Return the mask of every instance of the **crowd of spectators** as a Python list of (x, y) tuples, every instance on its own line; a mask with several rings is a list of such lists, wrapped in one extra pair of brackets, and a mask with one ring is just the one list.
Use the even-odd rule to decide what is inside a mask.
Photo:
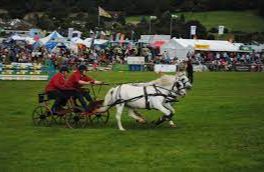
[[(64, 46), (58, 46), (54, 49), (52, 51), (48, 51), (44, 46), (35, 47), (22, 42), (10, 42), (12, 43), (1, 44), (0, 49), (0, 63), (9, 64), (12, 62), (27, 63), (44, 63), (47, 59), (51, 60), (56, 68), (58, 68), (63, 65), (72, 66), (76, 64), (82, 63), (91, 64), (95, 66), (105, 66), (118, 63), (119, 64), (126, 64), (126, 57), (131, 56), (145, 56), (145, 62), (150, 65), (159, 64), (175, 64), (179, 63), (178, 58), (169, 58), (167, 51), (161, 54), (158, 49), (159, 48), (142, 46), (140, 47), (142, 48), (129, 46), (128, 45), (124, 46), (112, 46), (100, 48), (98, 47), (88, 48), (84, 47), (80, 47), (78, 53), (72, 51)], [(196, 51), (195, 53), (186, 55), (191, 59), (194, 64), (204, 64), (211, 70), (217, 71), (220, 70), (228, 71), (233, 69), (234, 65), (249, 65), (253, 66), (254, 70), (260, 71), (262, 67), (264, 60), (264, 53), (256, 53), (240, 52), (236, 53), (230, 52), (214, 52)]]
[(189, 55), (189, 56), (192, 60), (194, 63), (206, 65), (210, 70), (217, 71), (221, 70), (226, 71), (233, 70), (235, 66), (250, 66), (252, 70), (261, 71), (263, 67), (264, 59), (264, 53), (246, 52), (209, 52), (199, 51)]
[(106, 65), (118, 63), (121, 64), (126, 64), (126, 56), (142, 56), (146, 57), (146, 62), (150, 62), (154, 59), (158, 62), (163, 61), (159, 58), (153, 58), (158, 55), (158, 51), (155, 48), (149, 47), (138, 48), (129, 46), (115, 46), (99, 48), (99, 47), (88, 48), (84, 47), (79, 47), (78, 53), (75, 52), (69, 49), (65, 46), (58, 46), (51, 51), (42, 46), (35, 48), (31, 45), (21, 42), (20, 43), (16, 42), (5, 44), (0, 44), (0, 63), (9, 64), (13, 62), (24, 63), (44, 63), (48, 59), (52, 60), (55, 66), (59, 67), (66, 64), (70, 66), (76, 63), (85, 63), (101, 65)]

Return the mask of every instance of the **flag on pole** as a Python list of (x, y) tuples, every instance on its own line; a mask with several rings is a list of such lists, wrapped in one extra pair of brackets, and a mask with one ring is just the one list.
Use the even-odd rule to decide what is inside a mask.
[(198, 27), (194, 26), (190, 26), (191, 28), (191, 33), (189, 34), (193, 35), (196, 35), (196, 28)]
[(68, 38), (71, 39), (73, 35), (74, 28), (68, 28)]
[(218, 29), (218, 34), (220, 35), (224, 34), (224, 26), (219, 26)]
[(98, 7), (99, 16), (107, 17), (108, 18), (112, 18), (112, 16), (106, 11), (102, 8), (100, 7)]

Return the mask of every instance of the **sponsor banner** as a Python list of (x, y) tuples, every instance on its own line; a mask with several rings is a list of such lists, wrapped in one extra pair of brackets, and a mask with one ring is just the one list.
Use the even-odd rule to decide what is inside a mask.
[(190, 32), (192, 32), (189, 34), (193, 35), (196, 35), (196, 28), (198, 27), (194, 26), (190, 26), (191, 28)]
[(48, 80), (48, 76), (46, 75), (0, 75), (0, 80)]
[(252, 71), (251, 70), (251, 65), (235, 65), (234, 68), (235, 66), (235, 71), (246, 72)]
[(73, 35), (74, 28), (68, 28), (68, 38), (71, 39)]
[(218, 34), (220, 35), (224, 34), (224, 26), (219, 26), (218, 29)]
[(195, 44), (195, 49), (209, 49), (210, 47), (210, 45), (206, 44)]
[(135, 56), (130, 56), (128, 57), (127, 58), (127, 64), (130, 64), (128, 65), (133, 64), (145, 64), (145, 57)]
[(154, 71), (157, 72), (176, 72), (177, 66), (178, 65), (172, 65), (160, 64), (156, 64), (154, 67)]

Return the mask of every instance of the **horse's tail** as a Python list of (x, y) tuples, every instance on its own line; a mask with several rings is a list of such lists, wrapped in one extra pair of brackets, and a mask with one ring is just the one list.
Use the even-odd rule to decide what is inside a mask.
[(113, 95), (115, 94), (116, 88), (111, 88), (107, 93), (104, 100), (103, 104), (104, 105), (97, 110), (99, 112), (104, 112), (108, 110), (108, 109), (112, 107), (111, 104), (113, 104), (115, 100), (114, 101), (114, 97)]

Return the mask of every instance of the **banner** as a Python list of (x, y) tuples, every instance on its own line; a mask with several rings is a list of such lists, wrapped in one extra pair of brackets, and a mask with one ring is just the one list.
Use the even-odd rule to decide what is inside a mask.
[(191, 35), (196, 35), (196, 28), (198, 27), (194, 26), (190, 26), (191, 30), (190, 29), (191, 34), (190, 32)]
[(209, 49), (210, 47), (210, 45), (206, 44), (195, 44), (195, 49)]
[(178, 65), (172, 65), (160, 64), (156, 64), (154, 67), (154, 71), (157, 72), (176, 72), (177, 66)]
[(107, 17), (108, 18), (112, 18), (112, 16), (106, 11), (102, 8), (100, 7), (98, 7), (99, 16)]
[(68, 28), (68, 38), (71, 39), (72, 38), (72, 34), (74, 30), (73, 28)]
[(46, 75), (0, 75), (0, 80), (48, 80), (48, 76)]
[(250, 72), (251, 70), (251, 65), (246, 65), (240, 64), (242, 65), (236, 65), (234, 66), (235, 70), (235, 71), (244, 72)]
[(137, 56), (131, 56), (127, 57), (127, 64), (131, 65), (132, 64), (145, 64), (145, 57)]
[(218, 34), (220, 35), (224, 34), (224, 26), (219, 26), (218, 29)]

